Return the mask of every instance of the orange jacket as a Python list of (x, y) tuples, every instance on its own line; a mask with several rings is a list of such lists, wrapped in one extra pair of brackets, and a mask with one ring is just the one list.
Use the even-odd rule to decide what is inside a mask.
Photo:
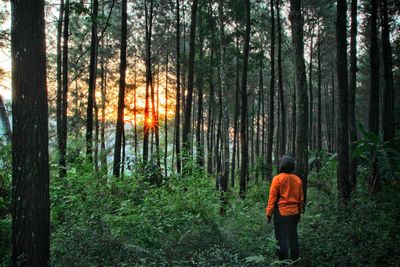
[(282, 216), (296, 215), (301, 213), (303, 207), (304, 199), (303, 193), (302, 182), (300, 178), (294, 174), (284, 173), (280, 173), (273, 178), (270, 188), (270, 192), (269, 197), (268, 204), (266, 208), (266, 212), (267, 216), (272, 216), (276, 202), (278, 205), (279, 211)]

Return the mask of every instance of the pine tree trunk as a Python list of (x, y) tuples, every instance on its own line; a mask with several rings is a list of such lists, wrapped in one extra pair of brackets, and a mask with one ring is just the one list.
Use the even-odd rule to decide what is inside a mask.
[(294, 50), (296, 86), (296, 162), (296, 173), (303, 181), (304, 200), (306, 204), (307, 190), (308, 162), (308, 102), (306, 78), (304, 55), (303, 30), (303, 17), (301, 11), (301, 0), (290, 0), (290, 11), (289, 18), (291, 22), (292, 41)]
[(104, 63), (104, 59), (102, 55), (101, 60), (101, 111), (101, 115), (100, 136), (100, 141), (101, 145), (100, 154), (101, 169), (102, 169), (104, 173), (107, 173), (107, 158), (105, 140), (106, 115), (105, 113), (106, 107), (106, 97), (107, 79), (107, 75), (108, 59), (106, 59), (105, 65)]
[(97, 53), (97, 28), (98, 6), (98, 0), (93, 0), (92, 9), (92, 13), (91, 20), (92, 18), (91, 37), (90, 59), (89, 74), (88, 102), (87, 110), (86, 133), (86, 151), (88, 159), (91, 163), (92, 159), (92, 154), (93, 138), (92, 134), (93, 128), (93, 115), (94, 101), (96, 86), (96, 77), (97, 61), (96, 57)]
[[(151, 58), (151, 39), (152, 33), (153, 11), (153, 0), (145, 0), (145, 14), (146, 50), (146, 89), (145, 98), (144, 121), (144, 127), (143, 150), (143, 161), (145, 164), (148, 162), (149, 152), (149, 134), (151, 126), (151, 122), (152, 120), (149, 116), (149, 106), (150, 90), (153, 85), (152, 77)], [(150, 1), (150, 13), (148, 7), (147, 8), (148, 2), (146, 1)]]
[(66, 177), (66, 156), (67, 142), (68, 120), (67, 116), (68, 98), (68, 91), (69, 79), (68, 62), (69, 50), (68, 46), (69, 34), (69, 14), (70, 10), (69, 0), (66, 0), (65, 3), (64, 17), (63, 42), (62, 71), (62, 83), (61, 106), (61, 123), (59, 137), (60, 138), (59, 145), (60, 154), (59, 163), (59, 177)]
[(241, 117), (240, 134), (241, 144), (241, 158), (240, 181), (240, 194), (241, 198), (245, 198), (246, 190), (246, 183), (248, 175), (248, 166), (247, 127), (247, 118), (248, 114), (247, 107), (247, 76), (248, 62), (250, 46), (249, 47), (250, 39), (250, 0), (244, 0), (245, 21), (246, 21), (245, 27), (245, 31), (243, 53), (242, 81), (241, 92)]
[(266, 161), (267, 167), (267, 174), (266, 172), (267, 179), (272, 180), (272, 161), (273, 145), (274, 123), (274, 112), (275, 104), (274, 106), (275, 88), (275, 25), (273, 0), (270, 1), (271, 17), (271, 47), (270, 56), (271, 60), (270, 73), (270, 81), (269, 104), (269, 121), (268, 125), (269, 125), (267, 141), (267, 157)]
[(321, 36), (321, 26), (322, 25), (318, 24), (317, 46), (317, 101), (317, 123), (316, 127), (317, 137), (316, 147), (318, 152), (317, 161), (317, 172), (319, 172), (321, 167), (321, 163), (322, 143), (322, 119), (321, 115), (322, 111), (322, 104), (321, 100), (322, 94), (322, 83), (321, 62), (321, 41), (322, 43)]
[(176, 96), (175, 119), (175, 134), (174, 138), (175, 140), (174, 144), (176, 153), (176, 163), (177, 173), (181, 173), (181, 166), (180, 143), (180, 115), (181, 109), (180, 105), (181, 101), (180, 92), (181, 92), (180, 79), (180, 66), (181, 62), (180, 57), (180, 9), (179, 0), (176, 0), (176, 60), (177, 58), (176, 65), (176, 79), (177, 85), (176, 92)]
[(164, 161), (165, 177), (167, 177), (168, 173), (167, 161), (168, 151), (168, 102), (168, 85), (169, 65), (169, 51), (168, 47), (166, 53), (165, 72), (165, 103), (164, 122), (164, 133), (165, 137), (164, 142)]
[(395, 134), (395, 118), (394, 114), (395, 109), (393, 76), (392, 49), (390, 41), (390, 30), (388, 10), (388, 0), (381, 0), (381, 10), (382, 16), (381, 20), (382, 36), (383, 63), (384, 77), (385, 83), (383, 99), (383, 132), (384, 141), (387, 141), (393, 138)]
[(50, 254), (50, 201), (49, 194), (48, 109), (48, 103), (46, 79), (46, 52), (45, 29), (45, 9), (43, 0), (31, 1), (20, 1), (12, 0), (11, 5), (11, 45), (12, 67), (12, 109), (13, 113), (12, 120), (13, 133), (12, 138), (12, 250), (11, 263), (12, 267), (21, 266), (49, 266)]
[(336, 29), (337, 51), (337, 69), (338, 91), (338, 106), (337, 137), (338, 153), (337, 176), (337, 183), (339, 203), (346, 205), (350, 197), (349, 178), (349, 157), (348, 150), (349, 152), (348, 131), (348, 88), (347, 65), (347, 41), (346, 24), (347, 5), (346, 0), (337, 0), (337, 22)]
[(276, 0), (277, 23), (278, 39), (278, 88), (279, 92), (280, 110), (281, 119), (280, 124), (280, 130), (279, 134), (280, 138), (280, 145), (279, 156), (286, 154), (286, 113), (284, 96), (282, 74), (282, 28), (280, 16), (280, 0)]
[(310, 53), (309, 74), (309, 120), (308, 141), (309, 149), (313, 150), (313, 141), (312, 143), (313, 137), (313, 85), (312, 81), (313, 65), (313, 48), (314, 27), (314, 23), (311, 27), (310, 32)]
[(350, 166), (349, 164), (350, 174), (349, 178), (350, 188), (351, 192), (355, 191), (357, 179), (357, 159), (353, 155), (356, 146), (355, 143), (357, 140), (357, 133), (355, 113), (355, 107), (356, 85), (357, 63), (357, 0), (351, 0), (351, 12), (350, 49), (350, 68), (349, 91), (349, 144), (350, 152), (349, 156), (350, 160)]
[[(62, 132), (61, 134), (62, 128), (62, 33), (63, 27), (64, 5), (64, 0), (60, 0), (59, 16), (57, 26), (57, 60), (56, 58), (57, 64), (57, 72), (56, 76), (57, 82), (56, 109), (57, 135), (58, 147), (60, 154), (61, 158), (62, 138)], [(60, 166), (60, 168), (65, 168), (65, 166)], [(59, 174), (62, 174), (61, 170)], [(11, 141), (11, 136), (10, 139)]]
[[(196, 28), (196, 17), (198, 5), (198, 0), (193, 0), (192, 8), (191, 13), (190, 38), (189, 43), (189, 51), (188, 74), (188, 86), (186, 100), (184, 115), (184, 121), (182, 129), (182, 142), (183, 148), (182, 146), (184, 157), (188, 157), (190, 150), (190, 131), (192, 108), (194, 73), (195, 46)], [(188, 159), (184, 159), (184, 165), (188, 164)]]
[(117, 118), (115, 140), (114, 159), (113, 170), (113, 174), (116, 178), (120, 176), (121, 164), (121, 144), (124, 132), (124, 112), (125, 104), (124, 106), (125, 96), (125, 90), (126, 80), (125, 82), (127, 63), (126, 57), (127, 37), (127, 0), (122, 0), (122, 5), (121, 28), (121, 38), (120, 61), (120, 69), (119, 86), (118, 103)]

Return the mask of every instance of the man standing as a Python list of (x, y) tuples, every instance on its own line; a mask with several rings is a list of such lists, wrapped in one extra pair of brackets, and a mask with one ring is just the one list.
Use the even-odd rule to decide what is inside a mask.
[(274, 222), (275, 236), (279, 247), (278, 252), (279, 260), (284, 260), (289, 258), (288, 249), (290, 248), (291, 259), (296, 262), (299, 258), (299, 248), (297, 231), (297, 227), (300, 217), (300, 215), (303, 211), (304, 199), (303, 194), (302, 181), (298, 176), (292, 173), (295, 165), (293, 157), (285, 156), (281, 157), (279, 167), (279, 174), (274, 177), (271, 184), (268, 204), (266, 208), (267, 223), (271, 222), (272, 215), (274, 215)]

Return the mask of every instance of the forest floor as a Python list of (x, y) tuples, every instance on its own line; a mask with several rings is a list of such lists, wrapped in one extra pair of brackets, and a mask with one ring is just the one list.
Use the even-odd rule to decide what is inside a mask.
[[(51, 266), (279, 266), (275, 252), (276, 245), (273, 233), (273, 225), (265, 223), (264, 211), (268, 195), (269, 184), (265, 181), (259, 182), (250, 181), (245, 199), (241, 200), (238, 196), (236, 187), (229, 193), (226, 214), (220, 215), (220, 195), (215, 191), (215, 178), (209, 178), (197, 169), (187, 177), (171, 177), (160, 186), (152, 185), (145, 176), (134, 170), (135, 175), (118, 179), (92, 173), (91, 166), (82, 165), (79, 158), (68, 173), (68, 177), (62, 180), (54, 178), (51, 183)], [(359, 189), (347, 209), (338, 209), (336, 191), (336, 164), (333, 160), (325, 163), (319, 174), (312, 172), (310, 176), (307, 207), (299, 225), (301, 256), (300, 266), (400, 266), (400, 185), (385, 186), (379, 194), (371, 195), (363, 189), (362, 172), (360, 176)], [(5, 241), (0, 245), (0, 266), (9, 266), (11, 221), (8, 215), (0, 221), (0, 238)], [(53, 173), (56, 178), (55, 167)]]

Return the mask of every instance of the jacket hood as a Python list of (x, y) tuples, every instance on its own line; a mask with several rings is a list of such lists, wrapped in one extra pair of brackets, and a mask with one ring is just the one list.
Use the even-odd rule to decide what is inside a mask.
[(279, 173), (292, 173), (294, 170), (295, 166), (295, 162), (293, 158), (289, 156), (285, 155), (281, 157), (279, 165)]

